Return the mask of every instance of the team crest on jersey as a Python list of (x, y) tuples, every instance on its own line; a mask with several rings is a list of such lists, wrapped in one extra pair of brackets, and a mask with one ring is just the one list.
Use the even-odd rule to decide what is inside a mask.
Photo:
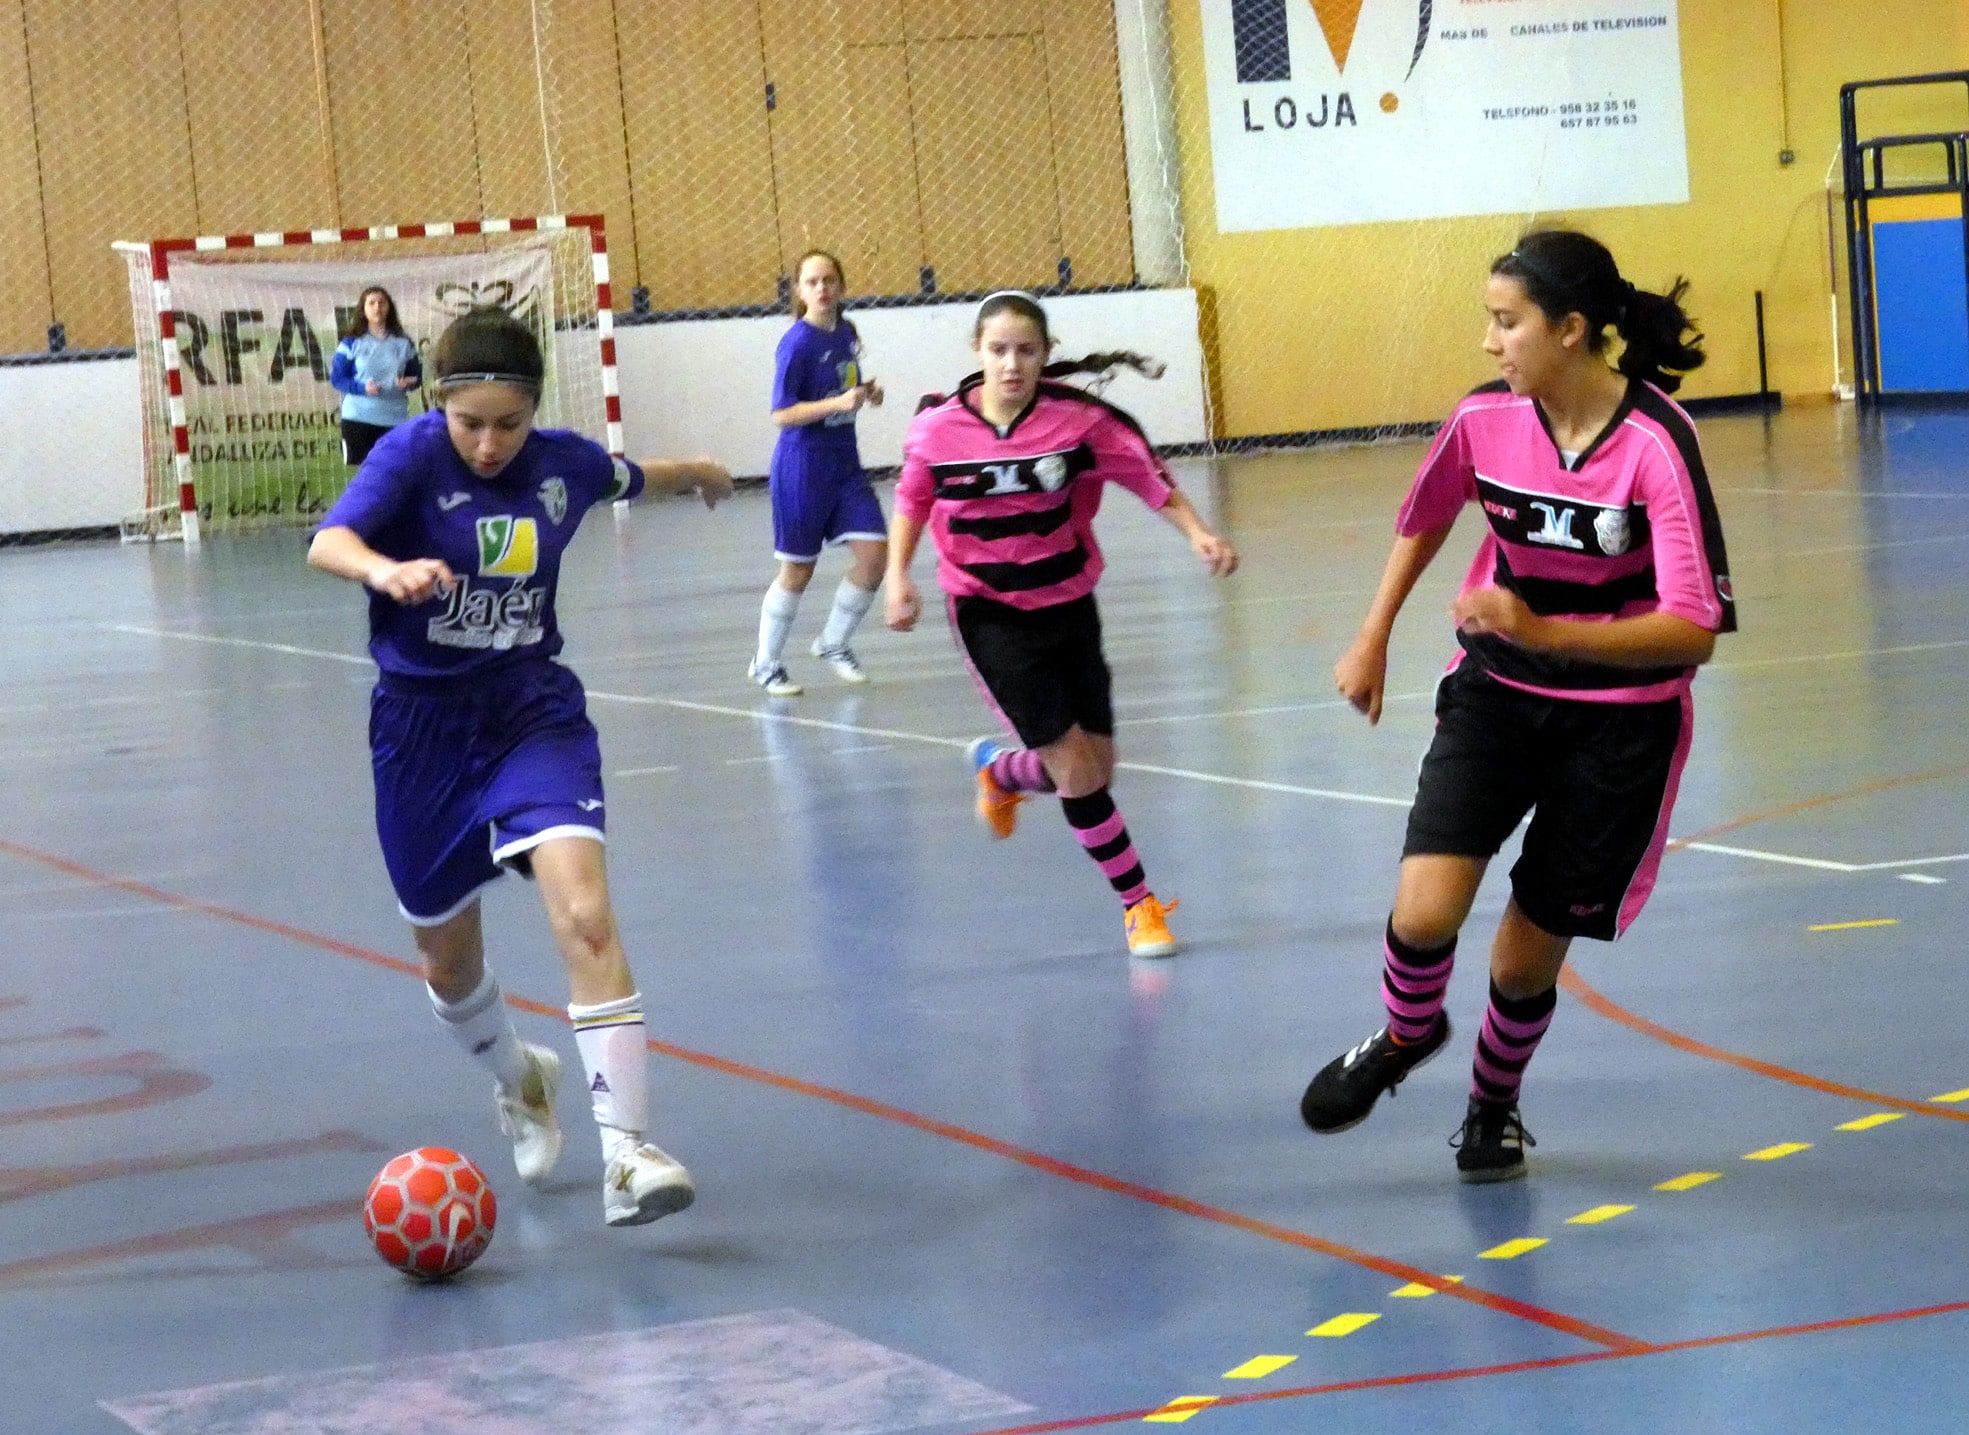
[(1039, 458), (1034, 465), (1035, 478), (1046, 492), (1056, 492), (1068, 477), (1068, 467), (1065, 457), (1060, 454), (1048, 454)]
[(1631, 535), (1628, 514), (1624, 509), (1601, 509), (1594, 520), (1593, 527), (1602, 553), (1607, 556), (1617, 556), (1627, 551), (1631, 542)]
[(531, 577), (537, 570), (539, 547), (537, 525), (533, 518), (498, 515), (478, 518), (476, 526), (479, 552), (479, 574), (486, 576)]
[(564, 521), (568, 510), (568, 497), (565, 482), (559, 477), (548, 477), (539, 487), (539, 497), (551, 522), (557, 527)]

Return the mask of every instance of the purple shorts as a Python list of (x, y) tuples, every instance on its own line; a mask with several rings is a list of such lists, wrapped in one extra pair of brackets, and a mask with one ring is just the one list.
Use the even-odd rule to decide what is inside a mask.
[(858, 463), (831, 455), (794, 450), (775, 452), (770, 480), (776, 558), (789, 562), (811, 563), (818, 559), (824, 546), (860, 539), (880, 541), (887, 539), (886, 521), (871, 485)]
[(572, 835), (604, 840), (605, 822), (599, 742), (585, 709), (585, 694), (574, 672), (546, 659), (524, 659), (459, 679), (422, 679), (383, 674), (372, 695), (370, 732), (378, 830), (385, 862), (403, 916), (416, 926), (438, 925), (470, 906), (481, 888), (508, 869), (530, 876), (530, 851), (544, 841)]

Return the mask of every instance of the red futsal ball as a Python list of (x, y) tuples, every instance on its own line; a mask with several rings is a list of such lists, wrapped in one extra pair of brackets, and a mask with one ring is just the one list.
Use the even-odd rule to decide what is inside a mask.
[(373, 1180), (364, 1200), (363, 1225), (381, 1258), (418, 1280), (437, 1280), (456, 1274), (476, 1260), (489, 1244), (496, 1224), (497, 1200), (481, 1170), (468, 1158), (442, 1147), (424, 1147), (401, 1154), (388, 1162)]

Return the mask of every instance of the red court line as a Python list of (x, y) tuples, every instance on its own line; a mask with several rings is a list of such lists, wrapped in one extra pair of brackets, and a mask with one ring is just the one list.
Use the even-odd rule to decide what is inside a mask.
[[(845, 1091), (653, 1039), (649, 1048), (673, 1059), (878, 1118), (1006, 1159), (1052, 1176), (1353, 1264), (1399, 1281), (1425, 1285), (1445, 1295), (1616, 1351), (1632, 1353), (1654, 1348), (1636, 1338), (1465, 1283), (1453, 1285), (1434, 1273), (1289, 1228), (1078, 1166), (963, 1127)], [(300, 928), (188, 897), (135, 880), (104, 873), (50, 853), (0, 839), (0, 852), (103, 886), (189, 912), (240, 925), (383, 968), (421, 978), (421, 969), (412, 963)], [(506, 998), (513, 1007), (567, 1023), (564, 1008), (510, 995)]]
[[(1661, 1344), (1634, 1351), (1599, 1351), (1486, 1366), (1457, 1368), (1216, 1397), (1209, 1410), (1367, 1390), (1397, 1388), (1484, 1378), (1749, 1343), (1969, 1312), (1969, 1300), (1911, 1309), (1719, 1335)], [(977, 1435), (1044, 1435), (1142, 1420), (1166, 1405), (989, 1430)]]
[(1716, 1047), (1675, 1031), (1621, 1007), (1595, 989), (1569, 965), (1561, 969), (1560, 986), (1599, 1015), (1684, 1052), (1743, 1069), (1759, 1075), (1821, 1093), (1892, 1108), (1907, 1113), (1960, 1122), (1969, 1122), (1969, 1114), (1927, 1102), (1911, 1100), (1834, 1082), (1757, 1058)]

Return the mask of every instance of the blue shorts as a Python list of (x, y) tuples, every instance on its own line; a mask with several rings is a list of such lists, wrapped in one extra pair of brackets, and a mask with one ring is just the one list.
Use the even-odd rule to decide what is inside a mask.
[(403, 916), (416, 926), (438, 925), (472, 905), (481, 888), (509, 869), (530, 876), (530, 850), (551, 838), (578, 836), (604, 840), (605, 823), (599, 741), (585, 710), (585, 694), (574, 672), (547, 659), (502, 664), (466, 679), (420, 679), (383, 674), (372, 695), (370, 732), (378, 828), (384, 859)]
[(776, 559), (787, 562), (815, 563), (825, 545), (856, 540), (886, 541), (886, 522), (874, 492), (861, 466), (821, 453), (816, 454), (789, 447), (775, 451), (770, 479)]

